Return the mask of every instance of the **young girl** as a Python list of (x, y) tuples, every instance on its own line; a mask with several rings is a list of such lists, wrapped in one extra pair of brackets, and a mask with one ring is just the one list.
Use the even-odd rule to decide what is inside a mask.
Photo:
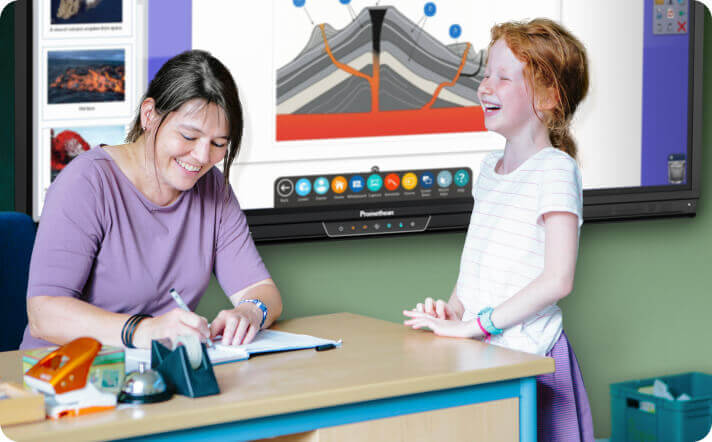
[(485, 74), (478, 90), (487, 129), (503, 135), (506, 140), (504, 152), (493, 152), (484, 158), (475, 191), (475, 204), (463, 251), (458, 282), (448, 302), (428, 298), (413, 310), (404, 311), (407, 326), (431, 329), (436, 335), (480, 338), (488, 342), (514, 349), (555, 358), (556, 373), (538, 377), (538, 435), (540, 441), (593, 441), (593, 428), (589, 403), (575, 355), (562, 328), (562, 314), (556, 303), (571, 292), (573, 285), (580, 227), (582, 223), (582, 184), (575, 158), (576, 146), (568, 131), (572, 116), (588, 89), (587, 57), (583, 45), (563, 27), (550, 20), (538, 19), (529, 22), (500, 24), (493, 28)]

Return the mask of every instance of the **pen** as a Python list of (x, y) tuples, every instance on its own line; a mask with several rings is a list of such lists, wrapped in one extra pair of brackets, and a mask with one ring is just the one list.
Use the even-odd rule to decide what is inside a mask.
[(316, 351), (324, 351), (336, 348), (336, 347), (341, 345), (341, 339), (339, 339), (339, 340), (333, 343), (328, 343), (320, 345), (317, 345), (315, 348)]
[[(169, 291), (170, 294), (180, 308), (184, 310), (189, 312), (191, 311), (178, 292), (173, 288), (172, 287)], [(214, 348), (214, 344), (211, 338), (209, 337), (208, 336), (207, 343), (208, 347)]]

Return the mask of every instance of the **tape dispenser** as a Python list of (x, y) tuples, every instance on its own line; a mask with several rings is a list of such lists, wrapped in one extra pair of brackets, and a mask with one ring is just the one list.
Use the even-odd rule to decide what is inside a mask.
[(220, 392), (211, 362), (209, 358), (205, 344), (200, 342), (197, 336), (179, 336), (173, 343), (172, 347), (166, 344), (166, 340), (153, 340), (151, 350), (151, 368), (158, 371), (163, 377), (175, 390), (179, 394), (193, 398), (211, 395), (219, 394)]
[(95, 339), (87, 337), (82, 337), (74, 340), (57, 349), (44, 357), (24, 374), (24, 382), (31, 388), (44, 394), (46, 413), (48, 417), (55, 419), (66, 416), (74, 416), (112, 409), (116, 407), (116, 395), (109, 393), (105, 393), (97, 389), (88, 379), (91, 365), (101, 348), (101, 343)]

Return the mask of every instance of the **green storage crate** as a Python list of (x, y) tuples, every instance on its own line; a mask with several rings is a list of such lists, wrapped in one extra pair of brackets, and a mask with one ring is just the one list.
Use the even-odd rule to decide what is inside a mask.
[[(712, 425), (712, 375), (696, 372), (618, 383), (610, 385), (612, 430), (611, 442), (643, 441), (648, 442), (679, 442), (698, 441), (708, 434)], [(670, 392), (676, 398), (684, 393), (692, 398), (688, 401), (671, 400), (640, 392), (639, 388), (652, 386), (657, 378), (667, 384)]]

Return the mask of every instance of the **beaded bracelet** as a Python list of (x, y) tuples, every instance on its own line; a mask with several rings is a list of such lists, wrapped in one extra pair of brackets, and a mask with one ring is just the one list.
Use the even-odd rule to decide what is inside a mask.
[(493, 307), (486, 307), (479, 312), (477, 317), (480, 322), (481, 326), (491, 335), (498, 335), (503, 333), (503, 330), (496, 327), (491, 320), (491, 316), (493, 311)]
[(268, 308), (267, 307), (264, 303), (257, 299), (245, 299), (247, 300), (243, 300), (239, 301), (238, 306), (243, 303), (252, 303), (259, 307), (262, 312), (262, 320), (260, 325), (259, 327), (261, 330), (266, 320), (268, 312)]
[(153, 316), (146, 314), (134, 314), (125, 322), (122, 328), (121, 337), (122, 344), (128, 348), (136, 348), (133, 343), (133, 339), (135, 331), (139, 323), (143, 320)]
[(481, 322), (479, 317), (477, 317), (476, 320), (476, 322), (480, 329), (483, 333), (486, 339), (490, 338), (492, 336), (483, 326)]

